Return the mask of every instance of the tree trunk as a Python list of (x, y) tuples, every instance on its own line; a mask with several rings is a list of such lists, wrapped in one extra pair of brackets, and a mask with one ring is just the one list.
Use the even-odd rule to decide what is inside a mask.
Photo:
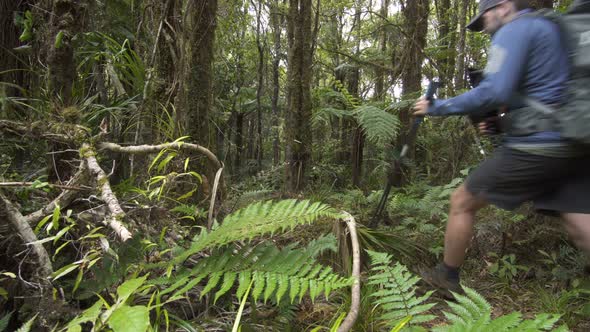
[(212, 84), (213, 78), (211, 68), (212, 68), (214, 40), (216, 25), (217, 0), (204, 0), (202, 1), (187, 1), (182, 12), (181, 57), (181, 64), (182, 75), (177, 103), (177, 108), (185, 113), (181, 114), (187, 134), (191, 136), (193, 141), (208, 148), (213, 142), (210, 136), (209, 115), (212, 102)]
[[(386, 94), (385, 83), (385, 73), (383, 67), (386, 63), (380, 62), (381, 66), (375, 67), (375, 90), (374, 99), (380, 101), (384, 100)], [(387, 30), (385, 24), (383, 24), (379, 36), (379, 48), (382, 55), (385, 55), (387, 51), (387, 43), (388, 37)], [(388, 9), (390, 0), (382, 0), (381, 4), (380, 15), (382, 18), (382, 20), (388, 16)]]
[[(79, 110), (73, 105), (72, 90), (76, 75), (76, 65), (74, 57), (73, 38), (85, 25), (84, 16), (85, 1), (62, 0), (53, 2), (48, 28), (48, 37), (45, 41), (47, 52), (47, 63), (49, 70), (49, 86), (54, 105), (53, 114), (63, 122), (75, 124), (79, 119)], [(71, 147), (67, 144), (50, 143), (49, 148), (51, 152), (58, 152), (48, 156), (48, 181), (53, 182), (61, 182), (66, 180), (74, 173), (69, 161), (78, 157), (78, 153), (70, 151)]]
[(81, 18), (77, 2), (72, 0), (61, 0), (53, 2), (52, 14), (49, 21), (49, 37), (47, 41), (47, 46), (49, 50), (47, 61), (49, 69), (49, 76), (50, 90), (53, 96), (60, 100), (60, 104), (64, 106), (70, 106), (72, 94), (72, 88), (76, 74), (76, 65), (74, 62), (74, 53), (72, 39), (78, 31)]
[(456, 90), (458, 90), (466, 88), (465, 72), (466, 48), (466, 24), (468, 17), (467, 17), (469, 5), (470, 0), (457, 0), (459, 3), (459, 11), (458, 15), (459, 27), (459, 38), (457, 60), (457, 69), (455, 73), (455, 84)]
[[(350, 142), (352, 167), (351, 166), (352, 184), (356, 187), (360, 187), (360, 182), (362, 170), (364, 143), (364, 133), (361, 127), (356, 122), (354, 125), (354, 131)], [(351, 70), (348, 82), (348, 90), (351, 95), (358, 99), (359, 95), (360, 67), (356, 66)], [(362, 26), (361, 13), (361, 7), (359, 2), (356, 7), (355, 11), (356, 33), (357, 42), (355, 56), (360, 57), (361, 30)]]
[(311, 154), (312, 135), (310, 123), (311, 115), (311, 54), (312, 34), (311, 30), (312, 20), (312, 5), (311, 0), (289, 0), (288, 38), (289, 42), (288, 81), (288, 112), (286, 118), (286, 173), (285, 182), (286, 190), (290, 192), (300, 191), (305, 184), (306, 173)]
[(447, 96), (454, 94), (454, 90), (453, 81), (455, 68), (456, 56), (455, 34), (457, 14), (452, 14), (451, 5), (451, 0), (435, 0), (436, 7), (437, 19), (439, 23), (438, 38), (440, 45), (441, 52), (443, 52), (441, 60), (439, 63), (440, 69), (439, 77), (445, 88)]
[[(403, 98), (413, 99), (418, 97), (421, 91), (422, 71), (422, 63), (424, 59), (424, 55), (423, 51), (426, 43), (426, 38), (428, 22), (429, 4), (429, 0), (408, 0), (403, 10), (405, 37), (406, 35), (403, 51), (402, 93)], [(408, 132), (411, 125), (410, 109), (400, 110), (400, 121), (402, 125), (402, 131), (397, 144), (398, 148), (408, 141)], [(394, 182), (394, 185), (399, 186), (404, 184), (406, 180), (403, 175), (406, 170), (397, 170), (398, 174), (397, 178)], [(409, 148), (408, 156), (412, 159), (414, 152), (413, 143)]]

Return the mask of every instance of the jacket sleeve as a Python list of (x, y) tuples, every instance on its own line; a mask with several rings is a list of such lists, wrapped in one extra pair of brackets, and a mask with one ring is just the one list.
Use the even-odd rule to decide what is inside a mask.
[(438, 116), (482, 114), (507, 104), (519, 86), (527, 60), (530, 41), (526, 28), (526, 22), (514, 22), (499, 30), (494, 37), (488, 55), (488, 62), (485, 69), (485, 77), (477, 87), (454, 98), (437, 100), (429, 107), (428, 115)]

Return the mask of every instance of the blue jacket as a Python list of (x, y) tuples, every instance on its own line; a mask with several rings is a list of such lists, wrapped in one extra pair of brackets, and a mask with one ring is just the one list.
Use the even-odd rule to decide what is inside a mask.
[[(439, 116), (478, 114), (484, 114), (501, 106), (508, 106), (509, 110), (525, 106), (521, 99), (515, 94), (527, 95), (546, 104), (559, 104), (563, 102), (569, 71), (568, 56), (559, 34), (558, 28), (554, 23), (542, 18), (523, 15), (531, 10), (526, 10), (518, 13), (516, 18), (503, 26), (494, 34), (488, 56), (488, 61), (485, 71), (485, 78), (477, 87), (456, 97), (444, 100), (435, 100), (428, 110), (428, 115)], [(560, 140), (559, 133), (550, 132), (534, 134), (526, 137), (510, 138), (521, 141), (544, 142)]]

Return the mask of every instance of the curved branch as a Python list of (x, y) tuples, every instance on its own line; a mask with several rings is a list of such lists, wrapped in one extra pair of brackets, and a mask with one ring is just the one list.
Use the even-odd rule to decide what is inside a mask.
[(196, 144), (179, 142), (167, 143), (156, 145), (146, 145), (128, 146), (124, 147), (115, 143), (108, 142), (99, 143), (99, 148), (102, 150), (108, 150), (113, 152), (133, 154), (144, 154), (159, 153), (162, 149), (173, 148), (180, 150), (185, 150), (204, 154), (214, 165), (218, 169), (223, 167), (221, 162), (219, 160), (211, 151), (204, 147)]
[(37, 257), (42, 278), (46, 279), (52, 275), (53, 270), (49, 255), (41, 243), (37, 243), (38, 240), (32, 229), (18, 209), (0, 192), (0, 209), (4, 210), (9, 220), (13, 225), (26, 244), (31, 246)]
[(347, 212), (343, 211), (345, 216), (344, 220), (346, 223), (350, 233), (353, 254), (352, 275), (353, 279), (354, 279), (351, 291), (351, 307), (343, 322), (338, 329), (337, 332), (347, 332), (351, 330), (359, 314), (360, 300), (360, 250), (356, 228), (355, 218)]
[(121, 222), (126, 215), (122, 209), (115, 194), (113, 193), (107, 176), (98, 163), (94, 155), (95, 151), (85, 142), (82, 147), (81, 153), (87, 164), (89, 170), (96, 179), (97, 186), (100, 192), (102, 200), (105, 202), (111, 214), (110, 218), (106, 219), (105, 223), (112, 228), (121, 239), (123, 242), (129, 239), (133, 236), (126, 227)]

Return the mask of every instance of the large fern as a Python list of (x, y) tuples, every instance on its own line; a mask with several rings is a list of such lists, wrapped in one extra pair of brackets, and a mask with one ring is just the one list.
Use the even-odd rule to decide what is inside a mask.
[[(444, 313), (450, 324), (433, 328), (433, 332), (476, 332), (483, 331), (506, 332), (529, 331), (529, 332), (550, 330), (559, 319), (560, 315), (542, 313), (537, 315), (533, 320), (523, 320), (520, 312), (514, 312), (491, 320), (491, 306), (482, 296), (470, 288), (464, 287), (466, 294), (465, 296), (455, 295), (457, 302), (447, 302), (453, 311)], [(567, 327), (563, 326), (554, 331), (567, 331)]]
[(254, 203), (227, 216), (221, 225), (209, 232), (203, 231), (192, 243), (189, 249), (180, 251), (171, 261), (145, 266), (149, 269), (152, 268), (163, 267), (167, 265), (181, 263), (189, 257), (206, 249), (217, 247), (241, 240), (248, 240), (260, 235), (269, 234), (282, 230), (293, 228), (298, 225), (310, 223), (321, 217), (341, 218), (341, 214), (337, 213), (334, 209), (325, 204), (319, 202), (313, 203), (307, 200), (302, 201), (292, 200), (284, 200), (277, 202), (270, 201)]
[(425, 313), (436, 304), (432, 303), (425, 303), (431, 295), (432, 291), (428, 292), (424, 295), (420, 296), (416, 296), (416, 285), (419, 280), (419, 278), (411, 274), (406, 267), (398, 263), (391, 267), (392, 259), (391, 255), (371, 251), (367, 250), (372, 262), (371, 274), (368, 284), (377, 285), (382, 289), (370, 295), (377, 299), (375, 302), (383, 313), (379, 318), (389, 326), (394, 327), (403, 320), (410, 317), (409, 324), (416, 324), (431, 321), (436, 316)]
[(292, 244), (280, 250), (273, 245), (262, 245), (255, 247), (247, 246), (238, 250), (232, 246), (215, 252), (210, 256), (202, 260), (192, 269), (179, 272), (176, 277), (155, 279), (151, 283), (157, 285), (170, 285), (159, 294), (164, 295), (173, 293), (169, 298), (176, 299), (206, 279), (208, 280), (201, 292), (201, 297), (216, 289), (214, 301), (229, 291), (237, 282), (238, 286), (236, 295), (239, 299), (253, 281), (252, 295), (255, 301), (261, 298), (266, 301), (272, 297), (279, 303), (284, 296), (288, 295), (292, 303), (298, 296), (300, 300), (308, 291), (312, 300), (322, 293), (327, 297), (332, 290), (350, 286), (351, 278), (344, 278), (334, 273), (330, 267), (325, 267), (316, 263), (314, 257), (326, 250), (336, 251), (336, 238), (332, 235), (312, 241), (306, 248), (294, 249), (297, 244)]

